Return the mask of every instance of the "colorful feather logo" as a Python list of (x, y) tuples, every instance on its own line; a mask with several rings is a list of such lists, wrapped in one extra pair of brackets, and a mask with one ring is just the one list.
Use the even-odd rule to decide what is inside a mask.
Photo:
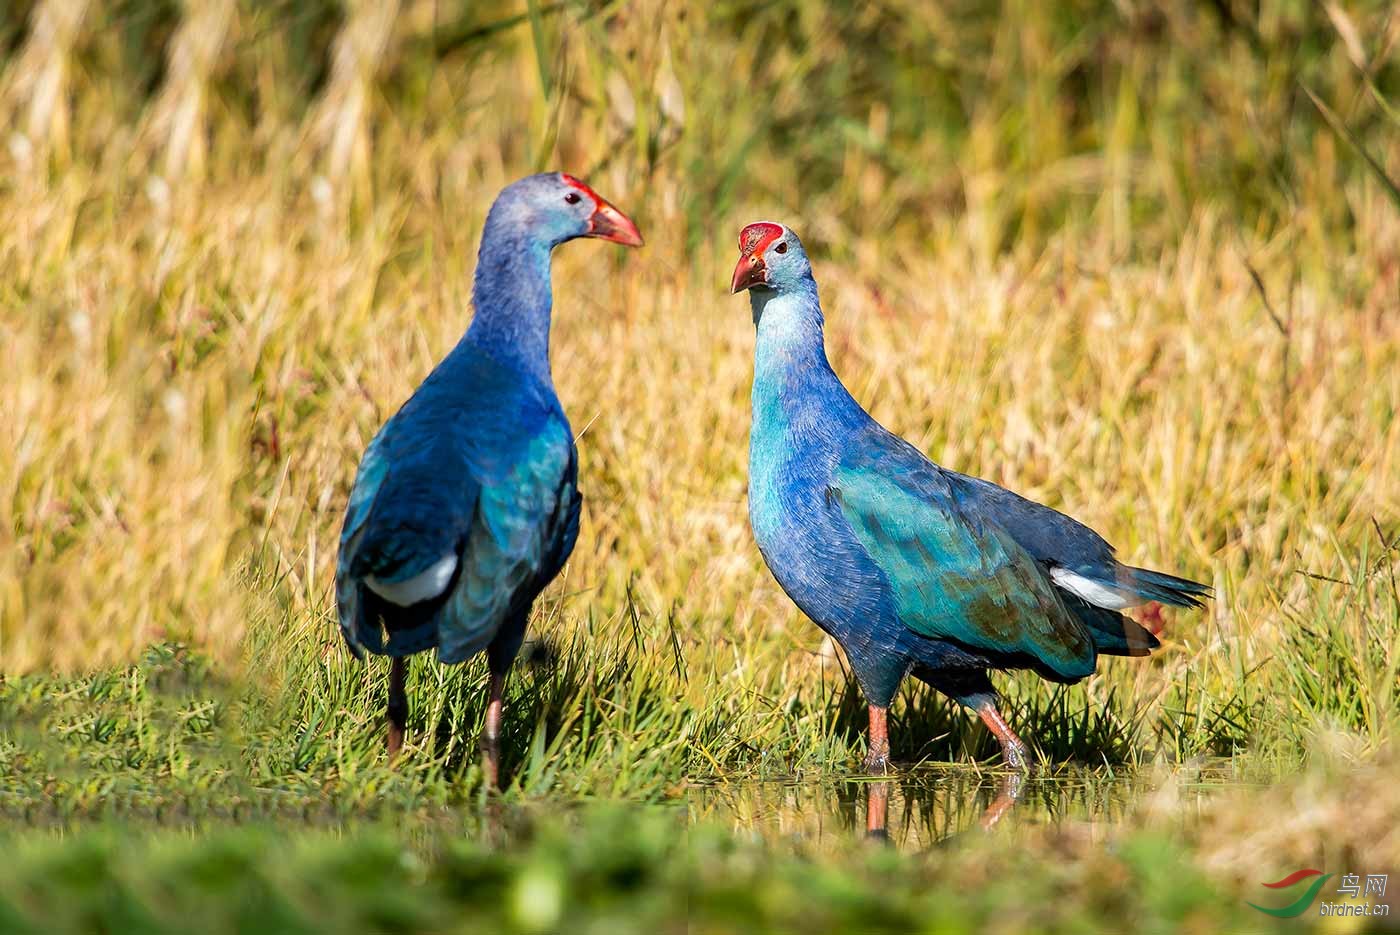
[(1299, 869), (1277, 881), (1262, 884), (1269, 889), (1283, 889), (1292, 887), (1304, 880), (1316, 877), (1303, 893), (1293, 902), (1285, 906), (1273, 908), (1258, 905), (1252, 902), (1247, 903), (1254, 909), (1277, 918), (1296, 918), (1308, 909), (1325, 883), (1334, 874), (1324, 874), (1319, 869)]

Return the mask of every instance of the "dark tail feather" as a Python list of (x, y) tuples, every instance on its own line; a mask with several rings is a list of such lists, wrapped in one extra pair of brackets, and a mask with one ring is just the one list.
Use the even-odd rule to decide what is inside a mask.
[(1171, 575), (1146, 569), (1126, 567), (1121, 570), (1126, 573), (1126, 584), (1142, 597), (1175, 607), (1197, 608), (1202, 607), (1205, 600), (1213, 598), (1212, 588), (1203, 584)]
[(435, 599), (404, 607), (388, 602), (360, 581), (348, 578), (338, 582), (338, 596), (343, 631), (352, 654), (362, 660), (364, 652), (395, 657), (404, 657), (438, 646), (438, 617), (443, 601)]
[(1087, 628), (1098, 652), (1107, 655), (1132, 656), (1146, 656), (1160, 645), (1157, 637), (1133, 620), (1118, 612), (1098, 607), (1083, 600), (1071, 593), (1065, 592), (1060, 595), (1066, 606)]

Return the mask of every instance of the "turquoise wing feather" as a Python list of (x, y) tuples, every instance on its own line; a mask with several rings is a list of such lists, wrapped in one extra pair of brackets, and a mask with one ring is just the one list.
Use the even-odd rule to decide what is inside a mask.
[[(555, 420), (532, 439), (524, 452), (496, 482), (483, 485), (478, 496), (476, 518), (463, 549), (463, 565), (457, 584), (445, 607), (438, 657), (447, 664), (463, 660), (484, 648), (496, 632), (494, 624), (533, 599), (539, 589), (531, 584), (550, 580), (563, 562), (552, 562), (550, 556), (561, 549), (557, 538), (577, 533), (578, 498), (572, 482), (576, 471), (572, 441), (565, 424)], [(564, 558), (572, 550), (572, 538), (561, 546)], [(565, 529), (571, 511), (574, 518), (572, 531)]]
[(1023, 654), (1062, 677), (1075, 680), (1092, 673), (1095, 663), (1095, 645), (1082, 624), (1069, 612), (1034, 559), (998, 526), (964, 509), (938, 469), (905, 443), (887, 434), (876, 444), (853, 445), (834, 475), (829, 489), (857, 538), (888, 581), (899, 618), (910, 629), (929, 638), (950, 639), (976, 649), (1001, 654)]

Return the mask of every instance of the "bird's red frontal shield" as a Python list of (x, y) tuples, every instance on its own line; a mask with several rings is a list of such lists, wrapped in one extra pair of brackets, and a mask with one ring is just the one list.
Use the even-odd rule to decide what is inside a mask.
[(763, 254), (772, 243), (783, 235), (784, 230), (781, 225), (769, 222), (757, 222), (743, 228), (739, 236), (740, 258), (731, 281), (731, 290), (732, 294), (766, 283), (767, 269), (763, 259)]

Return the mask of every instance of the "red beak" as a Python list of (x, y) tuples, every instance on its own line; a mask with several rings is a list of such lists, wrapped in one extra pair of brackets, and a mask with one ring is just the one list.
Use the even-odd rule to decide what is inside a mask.
[(594, 202), (595, 209), (589, 220), (589, 224), (586, 236), (613, 242), (628, 246), (638, 247), (643, 245), (643, 240), (635, 224), (615, 207), (600, 196), (586, 184), (577, 178), (566, 173), (559, 173), (564, 183), (576, 189)]
[(731, 284), (731, 295), (739, 292), (767, 282), (767, 269), (761, 257), (756, 254), (742, 255), (735, 269)]
[(642, 246), (644, 241), (636, 226), (629, 218), (608, 202), (598, 198), (598, 205), (589, 222), (589, 230), (586, 236), (592, 237), (634, 247)]

